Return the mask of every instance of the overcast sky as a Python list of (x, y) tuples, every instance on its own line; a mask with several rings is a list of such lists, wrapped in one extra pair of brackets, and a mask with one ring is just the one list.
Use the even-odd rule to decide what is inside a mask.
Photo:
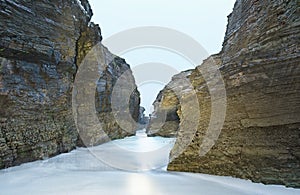
[[(89, 0), (93, 10), (94, 15), (92, 21), (100, 25), (102, 31), (102, 35), (104, 40), (115, 34), (132, 28), (146, 26), (158, 26), (170, 28), (183, 33), (193, 38), (204, 47), (208, 54), (213, 54), (217, 53), (221, 50), (227, 23), (227, 17), (231, 12), (233, 8), (235, 0), (150, 0)], [(135, 75), (135, 67), (147, 63), (150, 67), (152, 62), (165, 64), (171, 67), (175, 71), (168, 71), (173, 74), (188, 69), (194, 68), (195, 66), (181, 57), (169, 51), (158, 49), (148, 48), (144, 48), (131, 51), (121, 55), (131, 66)], [(165, 81), (161, 82), (150, 78), (148, 82), (144, 82), (137, 81), (138, 86), (142, 96), (142, 106), (146, 107), (147, 113), (151, 112), (150, 107), (160, 89), (166, 84)], [(160, 66), (153, 65), (153, 70), (144, 73), (153, 75), (157, 72), (163, 70), (155, 69)], [(142, 75), (136, 75), (138, 78)], [(170, 78), (165, 79), (170, 81)], [(166, 77), (170, 77), (168, 74)]]

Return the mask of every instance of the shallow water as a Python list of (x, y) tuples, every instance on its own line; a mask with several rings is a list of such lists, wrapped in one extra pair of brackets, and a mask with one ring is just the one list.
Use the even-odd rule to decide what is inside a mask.
[(136, 136), (126, 138), (91, 148), (79, 148), (69, 153), (60, 155), (50, 159), (24, 164), (20, 166), (7, 169), (0, 171), (0, 194), (96, 194), (127, 195), (146, 195), (175, 194), (228, 194), (232, 195), (237, 194), (296, 194), (300, 194), (300, 190), (271, 185), (255, 184), (250, 181), (228, 177), (224, 177), (201, 174), (170, 172), (165, 171), (165, 167), (168, 162), (168, 154), (174, 143), (175, 139), (156, 137), (146, 137), (144, 131), (138, 131)]

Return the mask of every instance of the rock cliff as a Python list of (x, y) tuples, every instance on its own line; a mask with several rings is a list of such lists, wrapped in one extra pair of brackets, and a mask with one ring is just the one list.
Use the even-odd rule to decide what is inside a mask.
[(154, 108), (154, 112), (152, 114), (152, 118), (147, 128), (147, 135), (150, 136), (175, 137), (176, 137), (178, 132), (179, 125), (180, 119), (177, 111), (180, 110), (180, 105), (179, 100), (175, 91), (181, 91), (185, 90), (185, 86), (183, 82), (192, 72), (192, 70), (188, 70), (181, 73), (172, 77), (171, 83), (168, 84), (158, 95), (154, 103), (153, 104)]
[[(224, 124), (218, 139), (208, 134), (208, 127), (210, 123), (210, 118), (215, 114), (216, 110), (212, 110), (212, 103), (219, 100), (212, 99), (210, 92), (216, 89), (208, 87), (207, 82), (199, 71), (199, 67), (192, 71), (188, 78), (191, 82), (197, 95), (201, 114), (199, 118), (199, 124), (191, 142), (179, 156), (174, 155), (185, 142), (185, 136), (179, 136), (171, 154), (173, 161), (168, 165), (168, 170), (179, 171), (199, 172), (208, 174), (225, 175), (248, 179), (269, 184), (283, 184), (287, 186), (300, 187), (300, 100), (300, 53), (299, 49), (300, 31), (300, 6), (299, 1), (295, 0), (270, 1), (266, 0), (255, 1), (251, 0), (237, 0), (232, 13), (228, 18), (228, 24), (222, 51), (206, 60), (200, 67), (208, 67), (216, 63), (225, 83), (227, 101), (226, 116)], [(184, 116), (189, 114), (175, 98), (175, 92), (166, 87), (155, 102), (160, 102), (155, 110), (170, 108), (174, 110), (172, 115), (178, 115), (180, 120), (171, 120), (180, 127), (187, 122)], [(204, 137), (208, 138), (208, 142), (215, 143), (206, 155), (201, 155), (204, 149), (203, 144)], [(164, 128), (160, 128), (159, 135), (171, 135)], [(168, 85), (174, 86), (179, 85), (177, 80), (173, 80)], [(182, 99), (183, 97), (177, 95), (177, 99)], [(167, 104), (163, 102), (169, 100)]]
[[(67, 152), (79, 145), (83, 145), (78, 134), (72, 112), (72, 92), (75, 76), (80, 65), (86, 55), (102, 38), (99, 26), (90, 22), (92, 11), (87, 0), (53, 1), (42, 0), (38, 1), (8, 0), (0, 0), (0, 7), (0, 126), (0, 168), (17, 165), (21, 163), (49, 157), (63, 152)], [(122, 137), (135, 133), (122, 130), (116, 121), (111, 111), (110, 99), (113, 86), (120, 75), (125, 71), (130, 69), (129, 65), (122, 59), (109, 53), (108, 49), (104, 49), (105, 57), (113, 59), (100, 74), (99, 82), (98, 80), (95, 99), (97, 115), (102, 123), (103, 130), (113, 139)], [(138, 121), (139, 103), (139, 92), (135, 89), (130, 98), (130, 111), (134, 119)], [(99, 144), (99, 142), (91, 144)]]

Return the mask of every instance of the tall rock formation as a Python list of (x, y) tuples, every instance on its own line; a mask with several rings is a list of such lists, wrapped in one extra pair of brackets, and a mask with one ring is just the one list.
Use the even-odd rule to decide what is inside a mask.
[[(77, 144), (82, 146), (76, 127), (72, 111), (72, 94), (73, 84), (78, 68), (90, 50), (102, 39), (99, 26), (90, 22), (92, 11), (87, 0), (51, 1), (45, 1), (1, 0), (0, 5), (0, 113), (0, 168), (12, 166), (25, 162), (41, 159), (72, 150)], [(113, 59), (100, 74), (99, 82), (98, 80), (95, 99), (97, 114), (104, 130), (112, 139), (123, 137), (135, 133), (122, 130), (113, 117), (110, 107), (110, 99), (113, 86), (120, 75), (131, 68), (124, 60), (109, 53), (108, 49), (104, 49), (104, 57)], [(136, 89), (131, 95), (130, 104), (130, 111), (134, 119), (138, 121), (139, 103), (139, 94)]]
[[(211, 116), (216, 112), (211, 109), (212, 101), (210, 93), (213, 89), (208, 87), (201, 73), (196, 69), (188, 76), (197, 94), (201, 113), (197, 130), (191, 142), (178, 157), (174, 155), (184, 141), (185, 137), (179, 137), (171, 153), (174, 160), (168, 165), (168, 170), (196, 172), (219, 175), (227, 175), (270, 184), (283, 184), (287, 186), (300, 187), (300, 84), (300, 16), (300, 5), (298, 0), (271, 1), (267, 0), (254, 1), (250, 0), (238, 0), (235, 4), (233, 11), (229, 16), (227, 30), (222, 51), (206, 60), (201, 66), (209, 67), (213, 59), (222, 74), (226, 89), (227, 99), (226, 118), (221, 132), (217, 140), (207, 134), (207, 130)], [(180, 128), (186, 121), (184, 116), (190, 114), (183, 111), (181, 104), (174, 101), (167, 107), (178, 108), (173, 114), (177, 114), (180, 118), (177, 122)], [(200, 155), (203, 150), (202, 145), (205, 136), (209, 142), (215, 143), (211, 150), (203, 156)], [(175, 95), (164, 89), (159, 99), (167, 99)], [(176, 79), (167, 85), (176, 86)], [(165, 107), (161, 103), (158, 107)]]
[(154, 110), (149, 124), (147, 127), (147, 135), (150, 136), (174, 137), (176, 137), (179, 129), (179, 124), (180, 118), (177, 111), (180, 110), (180, 104), (179, 100), (175, 91), (185, 91), (186, 87), (183, 81), (188, 78), (188, 77), (192, 72), (192, 70), (188, 70), (173, 76), (171, 81), (158, 95), (154, 103), (153, 102)]

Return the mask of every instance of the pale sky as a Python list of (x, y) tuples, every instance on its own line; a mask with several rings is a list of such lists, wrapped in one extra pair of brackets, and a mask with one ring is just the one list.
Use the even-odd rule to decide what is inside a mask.
[[(227, 17), (232, 11), (235, 0), (150, 0), (89, 0), (93, 10), (94, 15), (92, 21), (100, 25), (102, 31), (102, 35), (104, 40), (115, 34), (125, 30), (137, 27), (150, 26), (158, 26), (170, 28), (183, 33), (193, 38), (204, 47), (208, 54), (213, 54), (217, 53), (221, 50), (227, 23)], [(181, 57), (169, 51), (159, 49), (147, 48), (142, 48), (131, 51), (121, 55), (133, 69), (135, 75), (135, 68), (142, 64), (154, 62), (168, 65), (175, 71), (169, 71), (166, 77), (171, 77), (171, 73), (177, 74), (181, 71), (193, 68), (197, 65), (192, 64)], [(151, 105), (155, 99), (158, 93), (164, 86), (168, 82), (155, 80), (155, 77), (146, 81), (137, 81), (142, 100), (141, 105), (146, 107), (146, 113), (151, 113)], [(155, 72), (162, 71), (154, 69), (145, 73), (155, 75)], [(136, 77), (141, 77), (141, 75), (136, 75)], [(170, 78), (165, 79), (170, 81)], [(157, 68), (157, 66), (152, 67)]]

